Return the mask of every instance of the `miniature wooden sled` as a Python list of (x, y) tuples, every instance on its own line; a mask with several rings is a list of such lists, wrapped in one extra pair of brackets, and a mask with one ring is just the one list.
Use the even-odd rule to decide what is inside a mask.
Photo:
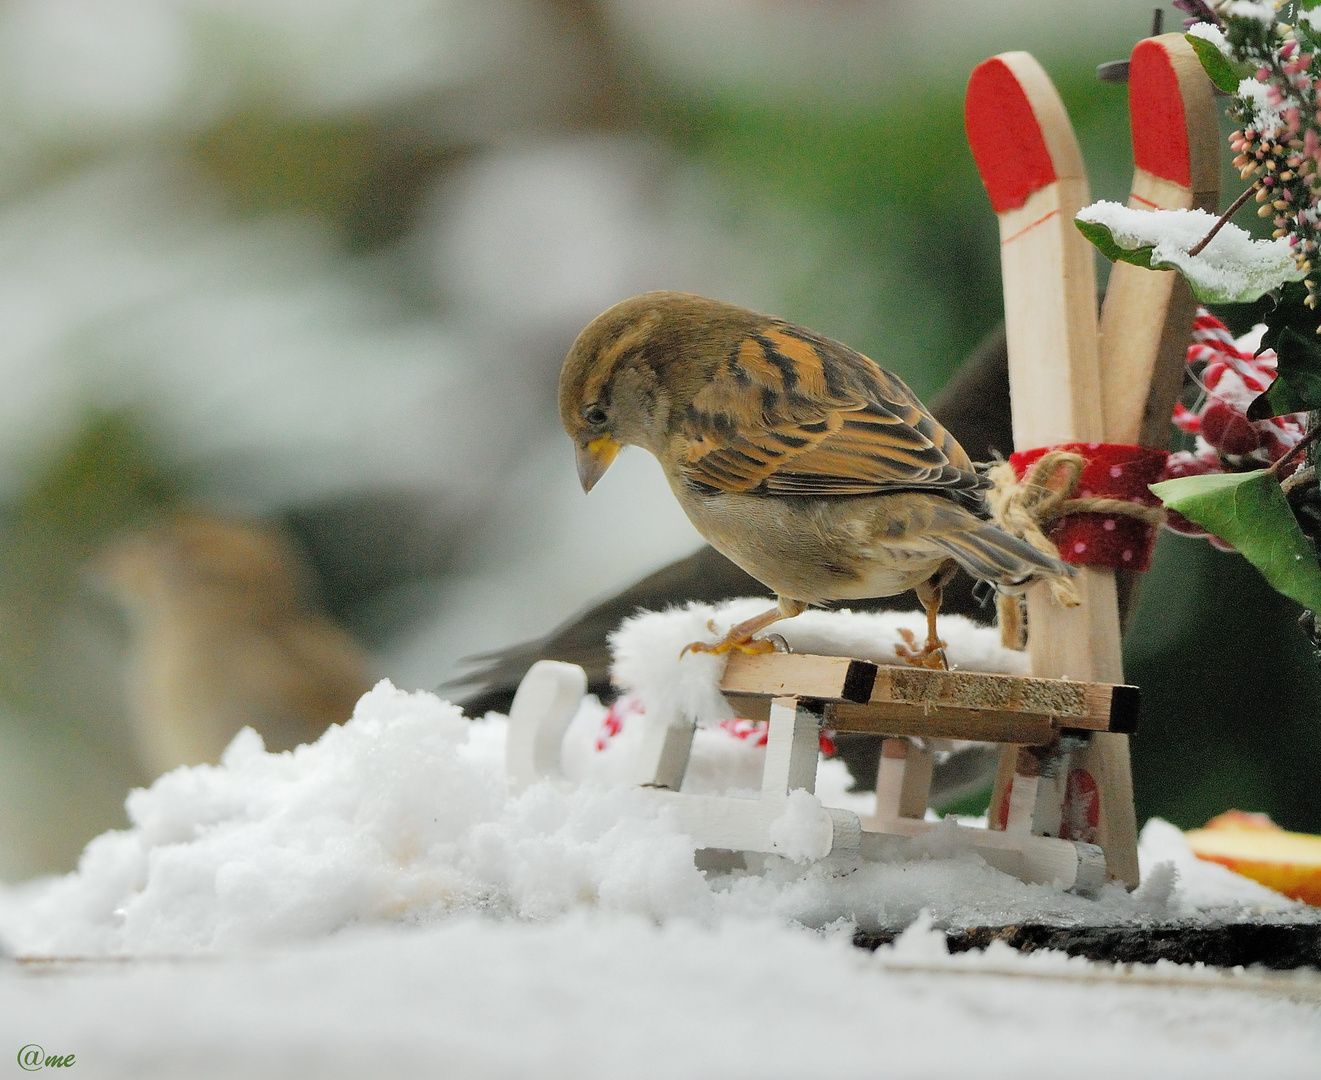
[[(694, 726), (653, 726), (638, 757), (636, 777), (651, 799), (672, 812), (701, 851), (782, 854), (777, 827), (788, 813), (790, 793), (799, 788), (814, 793), (821, 728), (886, 736), (877, 777), (875, 812), (864, 818), (844, 809), (816, 807), (815, 839), (806, 857), (845, 863), (904, 858), (919, 838), (940, 829), (943, 844), (974, 851), (992, 866), (1028, 882), (1058, 884), (1085, 892), (1107, 881), (1107, 862), (1100, 846), (1060, 838), (1069, 755), (1093, 732), (1131, 732), (1137, 723), (1138, 697), (1134, 687), (884, 666), (845, 657), (778, 653), (730, 658), (720, 688), (740, 715), (769, 719), (765, 765), (759, 797), (681, 793)], [(1006, 828), (1002, 831), (925, 820), (933, 760), (926, 739), (971, 739), (1014, 744), (1032, 763), (1033, 785), (1016, 783)], [(542, 660), (527, 673), (511, 708), (506, 756), (508, 780), (516, 792), (542, 780), (567, 784), (559, 768), (559, 746), (586, 689), (585, 673), (574, 665)]]

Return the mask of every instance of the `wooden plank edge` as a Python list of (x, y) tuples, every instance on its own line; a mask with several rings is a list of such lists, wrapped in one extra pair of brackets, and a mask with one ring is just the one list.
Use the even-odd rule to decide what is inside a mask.
[(864, 703), (870, 699), (876, 681), (878, 664), (854, 658), (797, 653), (774, 653), (760, 655), (736, 654), (730, 657), (721, 681), (721, 691), (730, 695), (764, 697), (793, 696), (807, 699)]

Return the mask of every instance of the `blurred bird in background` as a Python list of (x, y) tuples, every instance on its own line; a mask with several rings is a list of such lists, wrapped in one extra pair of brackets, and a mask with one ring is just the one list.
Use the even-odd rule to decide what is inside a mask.
[(112, 592), (127, 613), (130, 638), (127, 666), (130, 712), (142, 759), (153, 775), (184, 765), (215, 762), (240, 728), (253, 726), (272, 752), (315, 741), (330, 725), (348, 720), (359, 697), (371, 687), (369, 659), (357, 641), (313, 606), (307, 573), (290, 541), (271, 528), (187, 510), (117, 540), (91, 564), (94, 577)]
[(262, 521), (197, 509), (195, 480), (163, 447), (141, 414), (91, 411), (65, 441), (52, 447), (5, 510), (0, 535), (0, 822), (0, 872), (14, 876), (69, 865), (87, 839), (120, 820), (125, 792), (180, 764), (217, 760), (229, 740), (245, 723), (256, 727), (272, 749), (287, 749), (348, 718), (372, 671), (368, 654), (432, 615), (436, 580), (445, 575), (464, 534), (434, 495), (382, 488), (297, 503)]

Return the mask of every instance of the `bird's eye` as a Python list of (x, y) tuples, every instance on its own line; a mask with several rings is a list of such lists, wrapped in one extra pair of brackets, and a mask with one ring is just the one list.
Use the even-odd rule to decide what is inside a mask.
[(596, 426), (604, 425), (608, 418), (607, 413), (599, 406), (592, 406), (584, 411), (583, 415), (584, 419), (589, 425)]

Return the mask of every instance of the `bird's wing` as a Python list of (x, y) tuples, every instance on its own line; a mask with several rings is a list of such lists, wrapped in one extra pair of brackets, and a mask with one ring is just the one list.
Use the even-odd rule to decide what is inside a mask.
[(774, 322), (745, 337), (694, 399), (679, 423), (684, 476), (701, 488), (721, 492), (766, 495), (836, 496), (876, 494), (899, 490), (928, 489), (970, 494), (985, 486), (959, 445), (927, 411), (905, 385), (866, 357), (838, 343), (789, 324)]

